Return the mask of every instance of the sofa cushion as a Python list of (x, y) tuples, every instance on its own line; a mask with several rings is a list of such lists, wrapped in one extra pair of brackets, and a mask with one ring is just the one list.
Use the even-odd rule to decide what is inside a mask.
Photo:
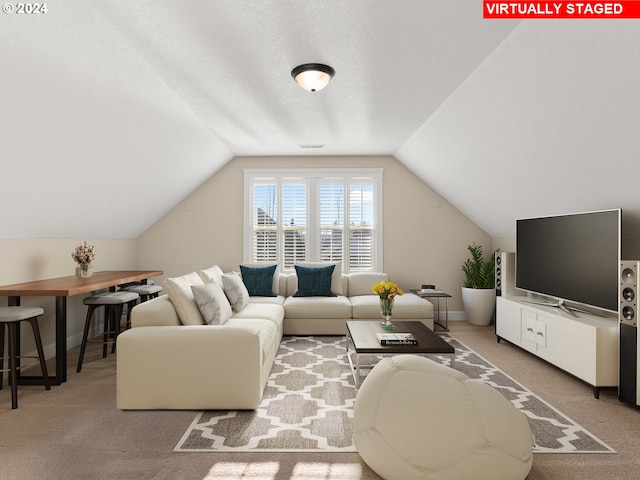
[(279, 324), (282, 324), (284, 317), (284, 309), (282, 305), (276, 304), (266, 304), (248, 303), (241, 311), (233, 314), (232, 318), (237, 319), (257, 318), (269, 320)]
[(191, 289), (191, 285), (204, 285), (200, 277), (195, 271), (191, 273), (180, 277), (166, 278), (163, 282), (163, 287), (172, 302), (180, 320), (183, 325), (199, 325), (203, 324), (203, 319), (194, 299), (193, 293)]
[(218, 284), (222, 289), (223, 287), (222, 278), (223, 272), (221, 268), (217, 265), (216, 265), (204, 270), (200, 270), (197, 272), (200, 277), (204, 283), (214, 282)]
[(244, 265), (240, 265), (242, 279), (248, 291), (250, 296), (254, 296), (273, 297), (277, 296), (273, 289), (274, 281), (274, 276), (277, 265), (273, 265), (264, 267), (252, 267)]
[(191, 287), (195, 301), (206, 324), (213, 325), (222, 325), (232, 316), (232, 310), (230, 304), (222, 288), (214, 282), (210, 282), (203, 285), (192, 285)]
[(250, 296), (248, 302), (250, 304), (272, 304), (283, 305), (286, 297), (282, 295), (279, 295), (272, 297)]
[(231, 273), (223, 274), (222, 279), (225, 293), (230, 303), (233, 310), (237, 312), (241, 311), (245, 307), (248, 302), (249, 296), (247, 289), (239, 275), (234, 272)]
[(326, 296), (332, 297), (337, 295), (331, 291), (332, 275), (336, 265), (331, 265), (324, 267), (319, 267), (311, 268), (295, 265), (296, 274), (298, 278), (298, 288), (293, 297)]
[(334, 268), (332, 273), (331, 290), (334, 294), (339, 295), (344, 295), (345, 293), (343, 288), (342, 277), (342, 264), (339, 262), (297, 262), (296, 265), (308, 268), (325, 268), (333, 264)]
[[(413, 294), (405, 294), (400, 296), (396, 296), (394, 300), (393, 314), (393, 318), (402, 319), (426, 319), (433, 318), (433, 305), (432, 303)], [(374, 294), (360, 295), (348, 297), (351, 302), (353, 319), (375, 319), (380, 318), (380, 297)]]
[(363, 272), (357, 272), (353, 273), (346, 274), (347, 280), (347, 295), (350, 297), (361, 295), (371, 295), (373, 292), (371, 287), (381, 281), (387, 281), (389, 276), (385, 273)]
[(345, 321), (351, 318), (351, 304), (348, 298), (343, 296), (328, 297), (320, 296), (312, 297), (287, 297), (284, 303), (285, 312), (285, 316), (289, 318), (302, 319), (317, 319), (321, 318), (334, 319), (344, 319)]

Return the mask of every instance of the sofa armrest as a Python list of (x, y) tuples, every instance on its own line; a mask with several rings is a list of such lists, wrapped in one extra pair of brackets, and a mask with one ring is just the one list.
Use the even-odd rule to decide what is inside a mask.
[(153, 326), (174, 326), (181, 325), (178, 315), (172, 303), (166, 294), (136, 305), (132, 310), (131, 315), (131, 321), (132, 327)]
[(263, 373), (262, 347), (258, 329), (242, 327), (204, 325), (200, 326), (171, 326), (134, 328), (121, 333), (118, 338), (117, 373), (117, 406), (121, 409), (253, 409), (259, 405), (269, 372)]

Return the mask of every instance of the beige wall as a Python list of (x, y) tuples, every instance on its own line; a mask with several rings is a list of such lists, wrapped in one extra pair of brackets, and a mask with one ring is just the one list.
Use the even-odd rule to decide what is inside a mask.
[(492, 252), (492, 238), (392, 157), (350, 157), (238, 157), (233, 160), (143, 234), (138, 240), (138, 268), (163, 268), (166, 276), (176, 276), (217, 264), (226, 271), (237, 269), (243, 258), (243, 168), (259, 168), (380, 167), (384, 168), (384, 269), (403, 289), (418, 288), (424, 282), (434, 283), (454, 296), (449, 303), (451, 311), (462, 311), (460, 293), (463, 277), (460, 267), (468, 254), (467, 245), (473, 242), (484, 245), (487, 252)]
[[(453, 295), (449, 303), (452, 318), (462, 318), (462, 304), (459, 291), (464, 278), (459, 266), (467, 257), (467, 245), (473, 242), (483, 245), (487, 253), (496, 250), (515, 251), (515, 238), (492, 238), (392, 157), (347, 156), (343, 157), (238, 157), (231, 161), (137, 239), (86, 239), (95, 245), (98, 254), (95, 270), (136, 269), (163, 269), (166, 276), (177, 276), (218, 263), (225, 271), (236, 269), (242, 261), (243, 241), (243, 168), (257, 168), (384, 167), (384, 270), (405, 289), (418, 288), (423, 283), (433, 283)], [(0, 238), (0, 285), (4, 285), (73, 274), (75, 266), (70, 256), (73, 247), (85, 239), (22, 239)], [(21, 300), (23, 305), (43, 306), (45, 312), (40, 322), (48, 357), (53, 353), (54, 329), (54, 298), (32, 297)], [(81, 296), (69, 298), (68, 306), (68, 334), (70, 347), (79, 344), (86, 311)], [(624, 239), (623, 244), (623, 258), (640, 258), (637, 239)], [(23, 335), (23, 349), (30, 352), (33, 348), (31, 334)], [(0, 306), (6, 305), (7, 297), (0, 297)]]
[[(74, 275), (75, 265), (71, 257), (71, 253), (77, 244), (85, 240), (94, 245), (97, 255), (94, 265), (95, 271), (136, 269), (136, 239), (12, 239), (2, 238), (0, 244), (0, 286), (62, 276)], [(46, 311), (39, 320), (39, 324), (47, 358), (54, 354), (55, 326), (55, 297), (23, 297), (20, 304), (24, 306), (40, 306)], [(69, 347), (79, 345), (87, 309), (82, 303), (83, 295), (68, 298), (68, 318), (67, 331), (69, 339)], [(31, 333), (26, 330), (21, 338), (23, 351), (28, 352), (35, 350)], [(0, 297), (0, 306), (7, 306), (7, 297)]]

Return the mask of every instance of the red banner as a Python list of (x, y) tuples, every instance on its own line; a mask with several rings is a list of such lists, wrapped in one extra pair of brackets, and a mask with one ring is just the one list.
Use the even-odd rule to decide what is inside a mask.
[(612, 2), (594, 1), (577, 2), (559, 1), (528, 2), (524, 1), (501, 1), (483, 0), (483, 18), (492, 19), (602, 19), (620, 18), (621, 19), (640, 18), (640, 1), (632, 0)]

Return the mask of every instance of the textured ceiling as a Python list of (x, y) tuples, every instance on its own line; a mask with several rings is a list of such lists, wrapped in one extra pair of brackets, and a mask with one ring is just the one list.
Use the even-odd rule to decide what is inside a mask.
[[(637, 132), (640, 126), (640, 23), (633, 21), (483, 21), (481, 0), (328, 1), (288, 0), (252, 1), (188, 1), (67, 0), (50, 5), (45, 16), (0, 16), (0, 87), (4, 93), (0, 109), (1, 197), (5, 206), (0, 237), (136, 237), (235, 156), (244, 155), (394, 155), (417, 175), (494, 237), (512, 237), (515, 217), (621, 207), (630, 219), (640, 218)], [(291, 68), (306, 62), (328, 63), (337, 73), (328, 88), (313, 94), (300, 89), (290, 77)], [(301, 149), (308, 144), (325, 146), (320, 149)]]
[[(404, 1), (400, 4), (383, 1), (315, 2), (294, 0), (260, 1), (191, 1), (188, 8), (177, 2), (136, 2), (123, 9), (123, 2), (106, 0), (98, 3), (100, 10), (136, 52), (235, 155), (301, 154), (300, 145), (324, 145), (321, 154), (392, 154), (443, 102), (513, 28), (514, 23), (504, 22), (490, 24), (481, 19), (480, 2), (423, 1)], [(290, 71), (298, 65), (312, 62), (330, 64), (337, 72), (329, 88), (313, 94), (300, 89), (291, 78)]]

